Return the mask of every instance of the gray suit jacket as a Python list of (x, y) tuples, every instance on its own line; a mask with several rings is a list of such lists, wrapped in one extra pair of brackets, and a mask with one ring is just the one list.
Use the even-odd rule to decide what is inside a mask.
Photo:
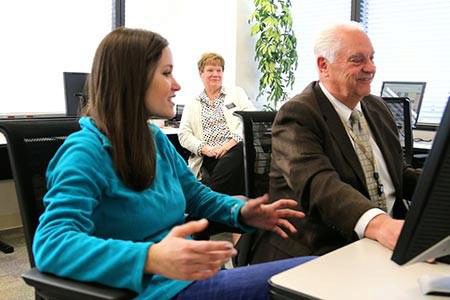
[[(304, 91), (287, 102), (278, 113), (272, 129), (272, 161), (270, 177), (270, 197), (272, 201), (282, 198), (298, 199), (298, 208), (307, 214), (303, 220), (292, 220), (299, 232), (286, 240), (270, 232), (261, 233), (253, 251), (251, 263), (304, 255), (320, 255), (345, 245), (357, 239), (354, 228), (362, 214), (376, 206), (368, 200), (368, 193), (362, 168), (344, 127), (337, 113), (320, 88), (318, 82), (312, 82)], [(410, 168), (403, 163), (402, 149), (398, 139), (398, 131), (392, 116), (382, 99), (374, 96), (368, 96), (361, 101), (362, 109), (372, 132), (385, 160), (396, 191), (396, 200), (394, 206), (394, 217), (403, 219), (406, 210), (401, 199), (410, 199), (421, 171)]]

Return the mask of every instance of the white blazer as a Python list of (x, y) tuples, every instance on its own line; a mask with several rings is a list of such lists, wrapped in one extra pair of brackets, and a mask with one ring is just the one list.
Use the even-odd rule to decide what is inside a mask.
[[(188, 161), (189, 166), (196, 177), (200, 179), (200, 175), (199, 173), (204, 157), (197, 154), (197, 150), (203, 140), (203, 132), (201, 118), (201, 104), (199, 96), (185, 105), (180, 123), (178, 137), (181, 145), (190, 151), (191, 155)], [(223, 110), (226, 122), (231, 132), (242, 137), (243, 133), (242, 123), (239, 118), (233, 115), (233, 111), (251, 111), (256, 109), (252, 102), (249, 100), (247, 95), (243, 89), (239, 87), (227, 88), (224, 87), (225, 96)]]

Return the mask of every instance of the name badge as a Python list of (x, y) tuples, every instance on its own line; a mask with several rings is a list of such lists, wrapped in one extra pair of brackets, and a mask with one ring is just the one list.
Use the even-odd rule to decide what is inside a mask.
[(230, 103), (224, 106), (228, 109), (236, 108), (235, 107), (237, 106), (233, 103)]

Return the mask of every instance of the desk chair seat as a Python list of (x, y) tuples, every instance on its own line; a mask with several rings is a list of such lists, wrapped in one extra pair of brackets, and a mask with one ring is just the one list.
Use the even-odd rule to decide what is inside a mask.
[(9, 156), (24, 229), (26, 243), (31, 269), (22, 275), (25, 282), (35, 288), (36, 299), (62, 299), (66, 300), (91, 299), (131, 299), (137, 295), (131, 291), (112, 288), (96, 284), (80, 282), (42, 273), (36, 269), (32, 250), (33, 239), (38, 223), (39, 217), (44, 210), (42, 199), (46, 192), (46, 184), (45, 173), (49, 162), (66, 137), (79, 129), (77, 117), (66, 117), (64, 118), (20, 119), (0, 121), (0, 130), (6, 137)]

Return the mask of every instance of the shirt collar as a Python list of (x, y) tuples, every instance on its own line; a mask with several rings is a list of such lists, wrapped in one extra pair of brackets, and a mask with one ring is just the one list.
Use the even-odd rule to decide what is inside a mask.
[[(209, 99), (207, 95), (205, 90), (203, 90), (198, 97), (197, 100), (202, 101), (204, 102), (209, 100)], [(226, 88), (222, 86), (219, 93), (218, 97), (219, 99), (222, 95), (223, 97), (227, 94), (226, 89)]]
[[(348, 121), (353, 110), (352, 110), (345, 105), (330, 93), (320, 81), (319, 80), (319, 85), (321, 89), (327, 98), (331, 103), (333, 107), (336, 111), (339, 116), (342, 120)], [(362, 113), (361, 103), (359, 101), (354, 109), (355, 110), (356, 110), (360, 113)]]
[(81, 128), (85, 128), (95, 133), (99, 138), (104, 148), (110, 148), (113, 146), (108, 138), (108, 137), (101, 132), (96, 125), (94, 120), (92, 118), (88, 117), (82, 117), (79, 119), (79, 123)]

